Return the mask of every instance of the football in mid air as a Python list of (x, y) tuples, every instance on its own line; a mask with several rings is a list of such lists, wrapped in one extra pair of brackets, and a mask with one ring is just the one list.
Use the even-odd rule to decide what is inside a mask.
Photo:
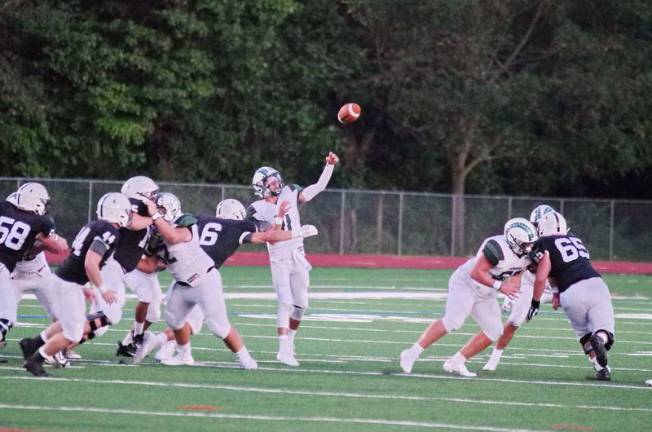
[(345, 124), (349, 124), (355, 122), (359, 118), (361, 113), (361, 108), (359, 104), (353, 103), (347, 103), (339, 109), (337, 117), (339, 122)]

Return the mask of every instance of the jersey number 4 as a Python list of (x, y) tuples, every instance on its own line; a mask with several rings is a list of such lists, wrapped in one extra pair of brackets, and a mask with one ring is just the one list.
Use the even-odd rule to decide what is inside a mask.
[(23, 222), (4, 216), (0, 216), (0, 245), (3, 245), (8, 248), (14, 250), (20, 250), (27, 238), (30, 232), (30, 226)]
[(590, 258), (589, 254), (586, 248), (580, 239), (573, 237), (567, 238), (563, 237), (565, 238), (560, 238), (555, 241), (555, 245), (559, 251), (563, 261), (567, 263), (575, 260), (581, 257), (588, 259)]

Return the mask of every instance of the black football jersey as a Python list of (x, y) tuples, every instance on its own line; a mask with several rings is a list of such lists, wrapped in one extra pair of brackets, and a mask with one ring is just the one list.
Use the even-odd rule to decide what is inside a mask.
[(69, 282), (73, 282), (82, 285), (86, 284), (88, 280), (85, 269), (85, 264), (86, 254), (95, 240), (100, 241), (103, 245), (103, 249), (102, 259), (100, 263), (101, 269), (114, 251), (119, 239), (119, 230), (110, 223), (102, 220), (96, 220), (84, 226), (79, 232), (72, 243), (70, 255), (66, 259), (56, 273), (62, 279)]
[(47, 237), (54, 232), (55, 228), (53, 219), (49, 216), (45, 215), (39, 215), (19, 209), (11, 203), (3, 200), (0, 204), (0, 263), (4, 264), (10, 272), (14, 270), (17, 261), (22, 259), (26, 251), (32, 249), (36, 236), (40, 233)]
[(548, 251), (550, 256), (551, 266), (550, 277), (554, 278), (560, 292), (564, 291), (570, 286), (582, 280), (601, 276), (592, 266), (589, 253), (587, 249), (579, 238), (571, 234), (566, 235), (550, 236), (542, 237), (536, 242), (533, 248), (533, 260), (537, 262), (541, 257), (544, 251)]
[(200, 244), (203, 249), (214, 261), (216, 268), (218, 268), (243, 244), (251, 241), (251, 234), (257, 231), (257, 227), (255, 223), (248, 221), (225, 219), (209, 216), (198, 216), (197, 226), (199, 234)]
[(151, 229), (149, 227), (141, 230), (135, 231), (124, 228), (119, 228), (119, 236), (115, 250), (114, 258), (123, 268), (126, 273), (133, 271), (142, 257), (146, 252), (147, 246), (150, 236)]

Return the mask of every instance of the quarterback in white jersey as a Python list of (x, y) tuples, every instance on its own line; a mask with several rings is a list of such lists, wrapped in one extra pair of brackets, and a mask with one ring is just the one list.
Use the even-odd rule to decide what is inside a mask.
[(163, 248), (156, 252), (163, 258), (175, 282), (170, 288), (167, 296), (168, 300), (164, 316), (169, 327), (173, 330), (177, 344), (177, 355), (161, 362), (170, 366), (195, 364), (190, 349), (190, 327), (184, 324), (194, 306), (198, 305), (202, 312), (206, 323), (211, 332), (224, 341), (228, 348), (235, 353), (241, 363), (250, 365), (249, 369), (254, 369), (258, 366), (251, 357), (238, 332), (229, 322), (223, 293), (221, 276), (210, 256), (201, 248), (196, 217), (181, 212), (181, 206), (177, 197), (170, 193), (160, 193), (155, 204), (151, 199), (147, 203), (149, 213), (163, 241)]
[[(294, 337), (308, 305), (309, 273), (311, 266), (305, 257), (302, 237), (298, 236), (289, 240), (268, 244), (273, 284), (277, 295), (277, 331), (279, 339), (279, 350), (277, 354), (277, 360), (289, 366), (299, 366), (294, 354)], [(325, 159), (326, 164), (318, 182), (303, 189), (295, 185), (285, 186), (279, 171), (269, 167), (258, 168), (253, 177), (252, 184), (256, 195), (262, 198), (249, 206), (248, 217), (254, 220), (262, 221), (272, 224), (274, 228), (299, 233), (301, 229), (301, 224), (298, 206), (313, 199), (316, 195), (325, 189), (339, 160), (331, 151)]]
[(413, 346), (400, 353), (400, 366), (405, 373), (410, 373), (415, 362), (424, 350), (445, 335), (461, 327), (470, 314), (483, 330), (471, 338), (464, 347), (444, 363), (443, 368), (448, 372), (467, 377), (477, 376), (466, 368), (465, 361), (483, 350), (501, 336), (503, 330), (500, 309), (497, 300), (497, 291), (511, 297), (518, 293), (522, 273), (531, 262), (528, 254), (537, 237), (535, 229), (525, 218), (513, 218), (505, 224), (504, 236), (494, 236), (485, 240), (475, 256), (462, 265), (454, 272), (449, 281), (449, 291), (444, 316), (431, 324)]

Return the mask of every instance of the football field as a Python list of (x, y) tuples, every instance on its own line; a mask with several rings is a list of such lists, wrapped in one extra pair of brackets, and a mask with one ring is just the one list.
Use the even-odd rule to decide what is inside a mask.
[[(292, 368), (276, 362), (276, 305), (268, 267), (227, 267), (222, 270), (230, 318), (259, 364), (258, 371), (239, 370), (233, 354), (205, 329), (191, 340), (196, 366), (168, 367), (155, 363), (151, 355), (139, 366), (120, 364), (115, 352), (116, 346), (132, 323), (134, 300), (129, 299), (122, 322), (104, 335), (76, 349), (84, 358), (66, 369), (48, 369), (52, 378), (34, 378), (23, 369), (17, 339), (37, 334), (48, 322), (37, 300), (23, 299), (19, 311), (19, 325), (10, 332), (8, 345), (0, 353), (9, 362), (0, 364), (0, 430), (59, 431), (343, 431), (451, 430), (474, 431), (560, 430), (579, 431), (649, 431), (652, 415), (652, 388), (643, 382), (652, 378), (652, 276), (605, 276), (612, 293), (616, 317), (616, 342), (610, 354), (612, 382), (598, 382), (562, 312), (543, 304), (539, 316), (519, 330), (495, 372), (481, 371), (491, 349), (466, 363), (469, 370), (479, 373), (477, 378), (461, 378), (442, 371), (443, 361), (454, 353), (479, 329), (470, 317), (462, 328), (426, 350), (409, 376), (402, 373), (398, 364), (399, 352), (413, 344), (428, 324), (443, 313), (449, 271), (378, 269), (313, 269), (310, 306), (295, 343), (300, 367)], [(151, 330), (161, 331), (165, 324), (159, 321)], [(161, 277), (164, 288), (170, 280), (167, 273)]]

